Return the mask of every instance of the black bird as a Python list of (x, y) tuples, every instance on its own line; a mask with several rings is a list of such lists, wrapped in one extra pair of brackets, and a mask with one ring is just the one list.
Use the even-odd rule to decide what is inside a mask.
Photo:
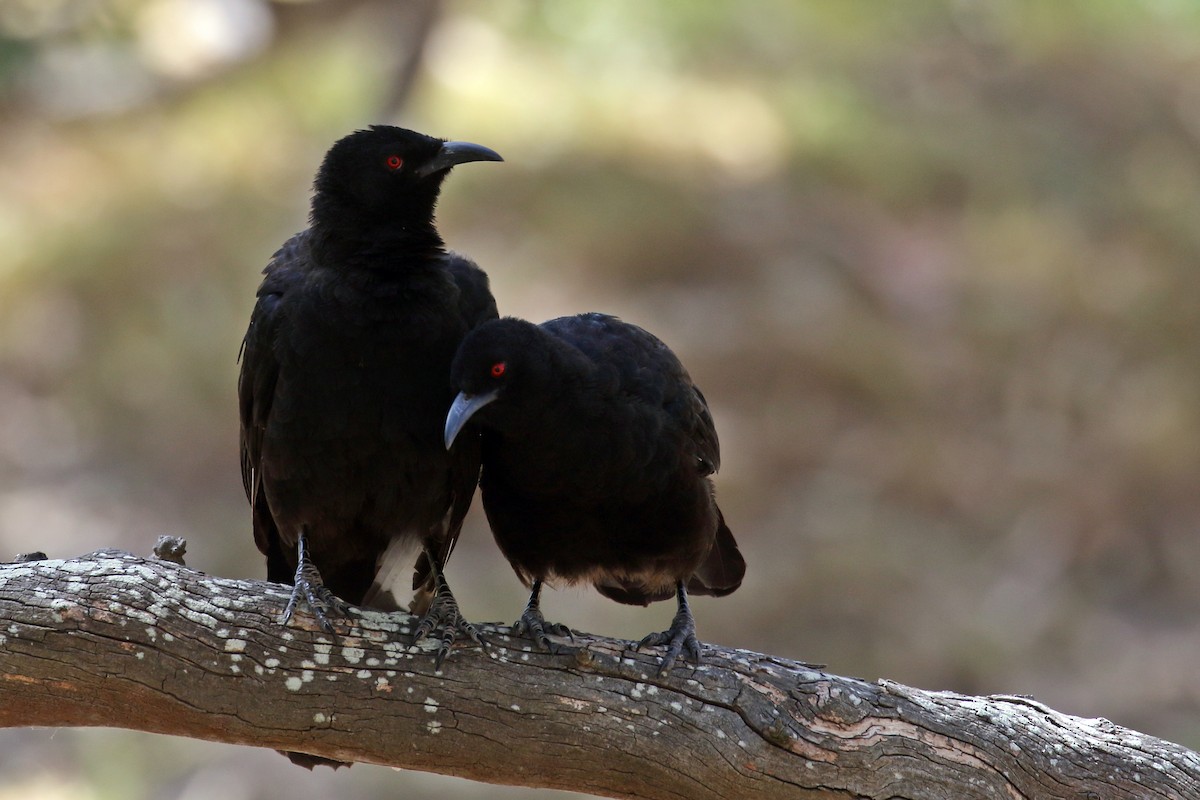
[(399, 601), (390, 595), (387, 579), (418, 564), (412, 587), (421, 589), (411, 610), (422, 615), (415, 639), (436, 631), (440, 638), (439, 665), (459, 632), (479, 641), (473, 627), (461, 616), (442, 570), (459, 534), (479, 476), (479, 437), (466, 437), (449, 453), (442, 443), (442, 425), (453, 395), (448, 370), (459, 343), (470, 329), (498, 315), (486, 275), (470, 260), (446, 251), (434, 223), (434, 208), (443, 180), (453, 166), (472, 161), (501, 161), (499, 154), (478, 144), (440, 140), (398, 127), (374, 126), (339, 139), (327, 153), (316, 175), (309, 227), (286, 242), (267, 265), (242, 348), (239, 382), (241, 468), (257, 546), (266, 555), (268, 580), (294, 585), (284, 622), (303, 597), (325, 630), (348, 603), (395, 610)]
[(679, 608), (668, 631), (648, 635), (637, 645), (667, 645), (659, 673), (667, 673), (683, 649), (698, 662), (701, 656), (687, 594), (726, 595), (740, 586), (746, 565), (715, 501), (710, 476), (719, 468), (719, 444), (707, 402), (671, 349), (647, 331), (607, 315), (594, 313), (556, 319), (537, 325), (511, 317), (485, 323), (467, 335), (454, 359), (451, 376), (459, 392), (446, 418), (445, 442), (448, 449), (469, 419), (482, 429), (483, 464), (480, 484), (485, 511), (498, 545), (532, 595), (515, 629), (552, 650), (547, 634), (570, 636), (565, 626), (545, 622), (538, 604), (543, 582), (591, 582), (601, 594), (622, 603), (644, 605), (676, 595)]

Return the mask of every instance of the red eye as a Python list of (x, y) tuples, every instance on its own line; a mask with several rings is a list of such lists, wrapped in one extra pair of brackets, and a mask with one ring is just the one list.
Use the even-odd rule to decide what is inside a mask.
[(493, 378), (500, 378), (505, 374), (506, 368), (506, 362), (498, 362), (493, 364), (490, 370), (490, 373)]
[(387, 157), (386, 162), (387, 167), (392, 170), (398, 170), (404, 163), (402, 158), (397, 155), (391, 155)]

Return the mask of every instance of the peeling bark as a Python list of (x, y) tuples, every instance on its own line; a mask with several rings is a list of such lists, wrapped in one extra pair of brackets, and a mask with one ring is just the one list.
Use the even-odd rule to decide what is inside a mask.
[(1200, 756), (1186, 748), (1098, 720), (1066, 716), (1025, 697), (973, 697), (829, 675), (812, 666), (751, 652), (707, 647), (703, 666), (677, 665), (670, 678), (658, 678), (656, 654), (634, 652), (626, 642), (579, 634), (574, 653), (551, 656), (500, 626), (480, 626), (490, 648), (458, 647), (437, 673), (429, 646), (410, 646), (413, 617), (362, 610), (328, 636), (303, 615), (286, 628), (277, 623), (288, 595), (276, 584), (216, 578), (164, 561), (103, 550), (81, 558), (0, 565), (0, 726), (114, 726), (456, 775), (485, 782), (566, 789), (623, 798), (711, 800), (746, 798), (1136, 798), (1200, 799)]

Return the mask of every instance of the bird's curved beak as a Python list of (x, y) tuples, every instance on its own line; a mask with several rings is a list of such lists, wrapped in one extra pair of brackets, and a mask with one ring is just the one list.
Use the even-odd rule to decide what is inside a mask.
[(471, 395), (461, 392), (457, 395), (448, 412), (444, 430), (444, 439), (445, 447), (449, 449), (460, 431), (476, 412), (496, 399), (498, 395), (499, 389), (475, 395)]
[(502, 157), (492, 149), (481, 145), (468, 142), (456, 141), (448, 141), (443, 143), (437, 154), (428, 162), (415, 170), (418, 176), (423, 177), (448, 169), (458, 164), (476, 161), (503, 161)]

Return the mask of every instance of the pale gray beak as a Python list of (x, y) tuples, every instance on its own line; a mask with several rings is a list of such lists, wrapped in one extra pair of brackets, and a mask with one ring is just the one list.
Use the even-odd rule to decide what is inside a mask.
[(477, 411), (495, 400), (500, 390), (496, 389), (488, 392), (476, 395), (471, 395), (461, 392), (457, 395), (450, 408), (447, 415), (444, 432), (444, 439), (445, 447), (449, 449), (460, 431)]
[(444, 143), (438, 153), (430, 161), (416, 169), (415, 173), (420, 177), (425, 177), (439, 171), (445, 170), (459, 164), (475, 161), (503, 161), (502, 157), (493, 150), (484, 146), (468, 142), (456, 141), (449, 141)]

